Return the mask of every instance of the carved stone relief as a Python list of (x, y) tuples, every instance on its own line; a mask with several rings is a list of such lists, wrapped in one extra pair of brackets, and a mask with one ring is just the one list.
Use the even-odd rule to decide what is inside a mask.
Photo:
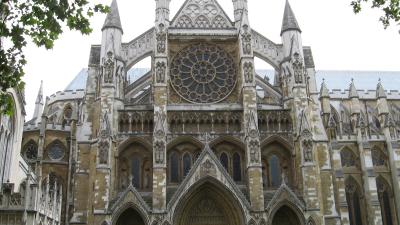
[(165, 78), (166, 66), (165, 62), (157, 62), (156, 67), (156, 82), (159, 83), (163, 83), (165, 82)]
[(242, 38), (242, 42), (243, 54), (247, 55), (251, 54), (252, 48), (252, 37), (250, 31), (249, 33), (249, 29), (248, 25), (244, 25), (243, 28), (243, 33), (241, 34)]

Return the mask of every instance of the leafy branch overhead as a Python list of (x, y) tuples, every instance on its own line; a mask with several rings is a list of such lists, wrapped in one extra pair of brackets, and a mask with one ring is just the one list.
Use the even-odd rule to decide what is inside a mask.
[(400, 0), (352, 0), (351, 4), (355, 13), (359, 13), (362, 9), (364, 4), (370, 3), (372, 8), (375, 8), (380, 9), (383, 11), (383, 15), (379, 19), (382, 23), (385, 28), (386, 29), (392, 22), (396, 23), (400, 26)]
[(25, 46), (30, 40), (39, 47), (44, 47), (49, 50), (54, 46), (54, 42), (58, 39), (63, 32), (63, 27), (66, 26), (71, 30), (75, 30), (79, 31), (83, 34), (88, 34), (92, 32), (89, 19), (96, 13), (108, 13), (109, 7), (99, 4), (91, 4), (86, 0), (0, 0), (0, 85), (0, 113), (4, 112), (8, 114), (12, 113), (13, 105), (11, 97), (7, 93), (7, 89), (12, 88), (22, 91), (24, 84), (21, 79), (24, 74), (24, 66), (27, 62), (23, 52)]

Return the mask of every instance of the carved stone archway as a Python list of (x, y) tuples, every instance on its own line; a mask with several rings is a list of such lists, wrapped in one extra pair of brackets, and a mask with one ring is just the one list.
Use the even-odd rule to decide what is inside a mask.
[(178, 225), (206, 225), (210, 224), (217, 225), (240, 225), (244, 224), (244, 220), (243, 211), (237, 203), (233, 196), (230, 196), (229, 192), (223, 189), (209, 181), (207, 181), (183, 198), (182, 202), (176, 210), (173, 224)]
[(144, 219), (142, 217), (139, 212), (132, 208), (127, 208), (125, 211), (120, 214), (115, 224), (116, 225), (145, 225)]
[(299, 217), (296, 212), (291, 209), (292, 208), (285, 205), (283, 206), (277, 210), (273, 217), (271, 225), (301, 225), (303, 224), (301, 219)]

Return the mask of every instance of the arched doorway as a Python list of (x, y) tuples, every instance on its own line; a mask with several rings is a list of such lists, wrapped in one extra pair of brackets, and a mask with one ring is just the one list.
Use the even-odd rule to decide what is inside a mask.
[(286, 206), (282, 206), (275, 214), (273, 218), (272, 225), (300, 225), (302, 224), (301, 221), (298, 216), (290, 207)]
[(244, 224), (243, 216), (243, 212), (237, 202), (229, 192), (223, 188), (221, 188), (216, 183), (217, 181), (208, 181), (197, 187), (192, 189), (194, 190), (186, 196), (181, 204), (179, 204), (175, 213), (174, 224), (177, 225), (210, 225), (208, 224), (217, 225), (240, 225)]
[(145, 225), (145, 223), (143, 219), (139, 213), (135, 210), (132, 208), (128, 208), (120, 215), (115, 225)]

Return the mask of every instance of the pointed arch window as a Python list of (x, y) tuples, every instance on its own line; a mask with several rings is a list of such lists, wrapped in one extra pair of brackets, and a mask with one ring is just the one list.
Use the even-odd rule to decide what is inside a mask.
[(139, 157), (135, 156), (132, 160), (131, 163), (132, 167), (131, 165), (132, 172), (131, 170), (132, 180), (132, 185), (136, 188), (140, 188), (140, 173), (141, 175), (140, 168), (140, 161)]
[(272, 155), (269, 159), (268, 163), (269, 165), (269, 172), (270, 182), (270, 186), (276, 188), (280, 186), (281, 182), (281, 177), (282, 171), (280, 163), (279, 157), (275, 155)]
[(174, 183), (178, 183), (179, 181), (179, 161), (178, 154), (176, 152), (172, 152), (170, 158), (170, 182)]
[(223, 152), (220, 157), (220, 161), (222, 165), (226, 170), (227, 171), (229, 171), (228, 168), (229, 163), (228, 156), (225, 152)]
[(355, 154), (349, 149), (346, 149), (342, 150), (340, 154), (341, 154), (341, 161), (342, 167), (358, 167), (357, 160)]
[(241, 162), (241, 156), (236, 151), (233, 156), (233, 177), (234, 181), (238, 182), (242, 181), (242, 177)]
[(374, 148), (372, 151), (372, 157), (373, 165), (376, 166), (387, 166), (387, 156), (382, 150)]
[(382, 217), (383, 221), (383, 225), (395, 225), (393, 215), (395, 215), (393, 212), (394, 205), (393, 203), (392, 194), (391, 190), (389, 186), (383, 179), (384, 178), (377, 178), (377, 182), (378, 196), (381, 208)]
[(185, 178), (186, 176), (189, 172), (191, 168), (191, 155), (189, 153), (185, 153), (187, 154), (184, 154), (183, 159), (183, 174)]
[(348, 206), (349, 213), (350, 225), (361, 225), (363, 224), (362, 215), (362, 211), (360, 202), (360, 194), (356, 184), (355, 185), (355, 181), (348, 181), (346, 185), (346, 199)]

